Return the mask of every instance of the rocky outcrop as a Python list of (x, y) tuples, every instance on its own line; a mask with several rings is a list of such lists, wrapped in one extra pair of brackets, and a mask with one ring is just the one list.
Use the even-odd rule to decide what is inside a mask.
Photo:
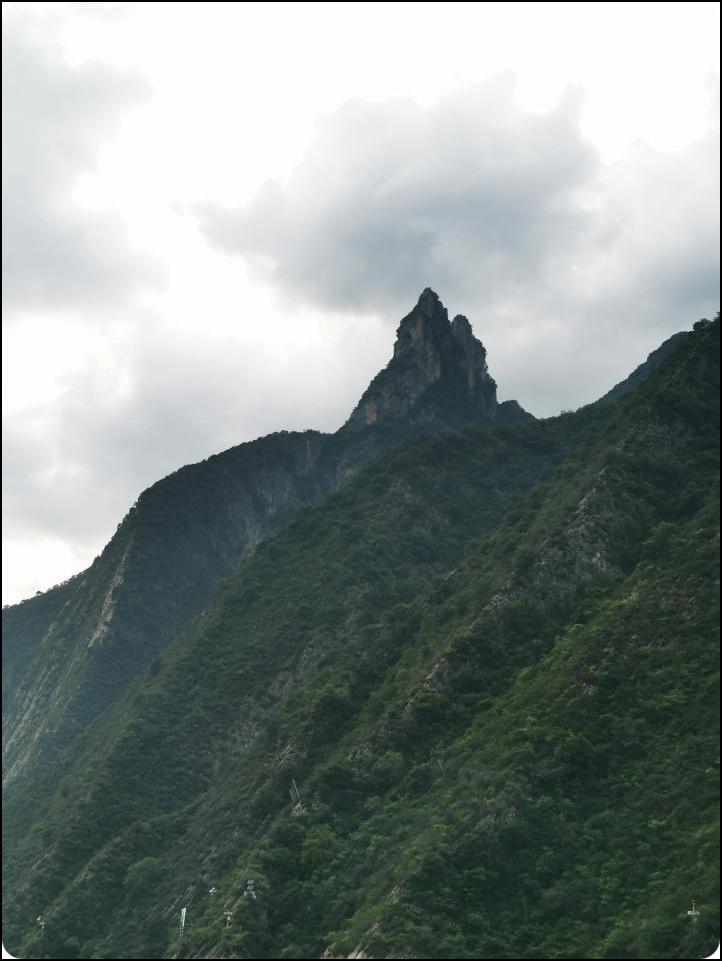
[[(452, 428), (481, 423), (494, 423), (497, 414), (496, 384), (488, 371), (485, 348), (474, 335), (468, 319), (460, 314), (449, 322), (448, 312), (434, 291), (426, 287), (412, 311), (400, 322), (392, 360), (372, 381), (347, 422), (348, 429), (403, 422), (410, 426), (422, 426), (433, 429)], [(518, 407), (519, 419), (529, 416)]]

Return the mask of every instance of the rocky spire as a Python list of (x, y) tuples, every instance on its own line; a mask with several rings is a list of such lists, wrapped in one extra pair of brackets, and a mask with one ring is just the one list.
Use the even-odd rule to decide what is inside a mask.
[(441, 429), (495, 421), (497, 412), (496, 383), (488, 373), (485, 348), (475, 337), (468, 320), (459, 314), (450, 324), (447, 311), (434, 290), (426, 287), (413, 310), (403, 318), (399, 327), (391, 361), (372, 381), (347, 422), (348, 428), (396, 422)]
[(482, 343), (475, 338), (470, 323), (464, 315), (456, 315), (451, 324), (451, 331), (463, 353), (463, 361), (462, 365), (467, 375), (467, 381), (470, 393), (474, 395), (478, 384), (483, 391), (485, 384), (491, 379), (489, 375), (486, 360), (486, 351)]

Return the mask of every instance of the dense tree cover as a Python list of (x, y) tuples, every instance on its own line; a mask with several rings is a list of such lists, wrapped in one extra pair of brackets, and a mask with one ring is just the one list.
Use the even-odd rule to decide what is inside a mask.
[(681, 331), (671, 336), (649, 355), (646, 361), (641, 364), (626, 378), (617, 384), (600, 399), (602, 400), (615, 400), (627, 394), (642, 383), (650, 374), (666, 357), (680, 346), (689, 336), (689, 331)]
[[(189, 629), (57, 760), (27, 827), (12, 833), (6, 865), (6, 946), (25, 957), (343, 957), (360, 948), (370, 957), (697, 957), (716, 947), (718, 716), (716, 709), (719, 323), (699, 328), (631, 395), (546, 422), (432, 435), (389, 452), (260, 546)], [(184, 939), (178, 944), (178, 911), (189, 909)], [(701, 910), (696, 923), (685, 916), (693, 897)], [(47, 923), (42, 935), (33, 921), (41, 912)]]
[[(337, 488), (346, 476), (380, 452), (442, 425), (445, 410), (454, 426), (478, 423), (478, 414), (458, 390), (447, 397), (430, 397), (426, 405), (440, 415), (436, 426), (399, 422), (352, 430), (345, 427), (333, 434), (281, 431), (240, 445), (172, 473), (142, 493), (92, 567), (60, 586), (3, 610), (3, 742), (4, 784), (41, 771), (152, 661), (209, 602), (222, 579), (230, 575), (265, 536), (287, 523), (298, 510)], [(514, 401), (498, 406), (499, 417), (504, 423), (532, 419)]]
[(3, 698), (11, 696), (21, 678), (27, 670), (31, 660), (49, 627), (71, 595), (76, 586), (77, 578), (72, 578), (62, 584), (57, 585), (48, 592), (39, 592), (32, 598), (15, 605), (9, 605), (3, 608), (2, 629), (2, 648)]

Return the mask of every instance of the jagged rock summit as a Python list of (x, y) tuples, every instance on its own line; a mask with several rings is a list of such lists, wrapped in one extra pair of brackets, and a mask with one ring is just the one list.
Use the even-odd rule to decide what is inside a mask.
[(403, 421), (410, 426), (426, 426), (442, 429), (532, 417), (513, 401), (498, 404), (496, 396), (496, 383), (488, 372), (485, 347), (474, 335), (468, 319), (458, 314), (450, 323), (447, 310), (433, 289), (425, 288), (415, 307), (399, 324), (392, 360), (372, 381), (348, 420), (346, 427), (355, 428)]

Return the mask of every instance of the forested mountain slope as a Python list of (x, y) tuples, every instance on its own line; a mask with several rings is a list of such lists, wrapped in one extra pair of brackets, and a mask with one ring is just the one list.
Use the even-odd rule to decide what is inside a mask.
[[(12, 795), (5, 872), (6, 946), (25, 957), (698, 957), (717, 945), (718, 620), (719, 323), (702, 324), (628, 396), (548, 421), (430, 435), (386, 453), (257, 547), (191, 626), (53, 763), (44, 782)], [(180, 908), (188, 908), (184, 939), (177, 941)], [(685, 916), (692, 897), (701, 911), (697, 923)]]
[(496, 384), (487, 372), (484, 347), (474, 337), (468, 322), (457, 317), (452, 324), (437, 295), (427, 289), (399, 326), (393, 359), (382, 373), (383, 395), (394, 399), (384, 406), (377, 397), (378, 413), (367, 423), (354, 417), (334, 435), (314, 431), (272, 434), (179, 470), (142, 493), (103, 552), (88, 570), (62, 585), (3, 612), (3, 783), (7, 785), (34, 766), (41, 771), (56, 752), (68, 744), (143, 670), (208, 602), (216, 588), (270, 532), (287, 522), (297, 510), (339, 486), (356, 469), (381, 450), (416, 435), (444, 427), (533, 419), (514, 402), (496, 403)]
[(670, 337), (648, 355), (647, 359), (641, 364), (626, 378), (617, 384), (602, 397), (601, 401), (617, 399), (631, 391), (642, 383), (649, 375), (667, 356), (678, 348), (689, 336), (689, 331), (680, 331)]

